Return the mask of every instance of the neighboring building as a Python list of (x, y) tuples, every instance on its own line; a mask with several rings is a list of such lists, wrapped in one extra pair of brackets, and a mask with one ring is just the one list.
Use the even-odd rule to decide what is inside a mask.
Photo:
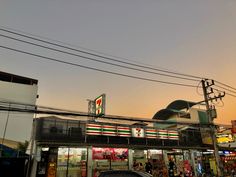
[(235, 148), (236, 146), (236, 120), (232, 120), (231, 122), (232, 124), (232, 134), (235, 144)]
[[(197, 102), (188, 101), (184, 100), (176, 100), (172, 102), (165, 108), (157, 112), (156, 113), (153, 117), (154, 120), (161, 120), (165, 122), (166, 123), (159, 124), (161, 123), (154, 123), (154, 127), (161, 128), (175, 128), (179, 131), (186, 136), (186, 141), (192, 141), (191, 137), (194, 136), (202, 139), (203, 143), (208, 145), (212, 144), (212, 139), (210, 133), (210, 129), (208, 125), (209, 121), (209, 120), (206, 109), (201, 109), (203, 108), (201, 107), (206, 105), (202, 105)], [(216, 118), (216, 110), (212, 108), (211, 113), (212, 119)], [(198, 126), (201, 125), (200, 127)]]
[(219, 128), (217, 130), (217, 135), (216, 133), (217, 141), (220, 147), (236, 148), (236, 139), (235, 124), (235, 120), (232, 120), (232, 125), (224, 126), (219, 126)]
[(181, 123), (192, 124), (203, 124), (208, 123), (208, 119), (207, 117), (206, 110), (202, 109), (200, 109), (198, 104), (197, 103), (183, 100), (177, 100), (172, 102), (171, 102), (166, 108), (159, 111), (153, 116), (153, 119), (160, 120), (167, 122), (167, 124), (161, 124), (155, 123), (154, 126), (160, 128), (167, 128), (174, 127), (179, 129), (182, 128), (186, 129), (187, 127)]
[(29, 141), (30, 139), (33, 120), (33, 114), (29, 113), (17, 112), (7, 111), (7, 109), (12, 108), (26, 108), (33, 107), (29, 105), (35, 105), (37, 97), (38, 86), (38, 82), (37, 80), (12, 74), (3, 72), (0, 71), (0, 129), (0, 138), (4, 138), (4, 140), (10, 140), (20, 142), (25, 142), (25, 140)]
[[(4, 141), (4, 145), (8, 147), (13, 149), (17, 149), (19, 142), (18, 141), (14, 141), (6, 139)], [(2, 142), (2, 138), (0, 138), (0, 142)]]

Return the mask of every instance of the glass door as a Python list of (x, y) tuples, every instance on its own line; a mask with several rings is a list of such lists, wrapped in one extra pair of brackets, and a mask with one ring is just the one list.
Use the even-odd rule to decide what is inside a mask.
[(57, 170), (57, 177), (86, 177), (87, 175), (87, 148), (65, 148), (61, 147), (63, 148), (58, 148)]

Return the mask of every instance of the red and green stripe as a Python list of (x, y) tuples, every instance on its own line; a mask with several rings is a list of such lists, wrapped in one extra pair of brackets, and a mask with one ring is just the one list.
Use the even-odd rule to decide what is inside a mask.
[(88, 124), (87, 123), (86, 134), (91, 135), (101, 135), (102, 133), (102, 126), (98, 124)]
[(117, 131), (116, 126), (104, 125), (103, 126), (102, 131), (102, 135), (109, 136), (116, 136), (117, 135)]
[(161, 139), (168, 139), (168, 131), (166, 130), (158, 130), (158, 138)]
[(157, 130), (155, 129), (149, 128), (147, 129), (146, 130), (146, 137), (149, 138), (157, 138)]
[(125, 137), (131, 137), (131, 129), (128, 127), (124, 127), (118, 126), (117, 128), (117, 132), (118, 136)]
[(172, 131), (168, 131), (168, 138), (172, 140), (178, 140), (179, 138), (179, 136), (178, 131), (170, 130)]

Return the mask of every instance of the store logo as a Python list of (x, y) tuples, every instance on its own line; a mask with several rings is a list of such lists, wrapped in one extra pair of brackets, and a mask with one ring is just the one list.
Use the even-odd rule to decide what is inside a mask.
[(105, 94), (103, 94), (94, 100), (95, 102), (95, 112), (96, 116), (101, 116), (105, 114)]
[(135, 137), (144, 137), (144, 129), (142, 128), (132, 128), (132, 136)]

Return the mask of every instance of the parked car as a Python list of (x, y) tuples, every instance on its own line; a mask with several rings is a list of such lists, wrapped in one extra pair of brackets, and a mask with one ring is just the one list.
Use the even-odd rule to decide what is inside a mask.
[(98, 177), (152, 177), (152, 175), (148, 173), (139, 171), (125, 170), (111, 170), (107, 171), (102, 171)]

